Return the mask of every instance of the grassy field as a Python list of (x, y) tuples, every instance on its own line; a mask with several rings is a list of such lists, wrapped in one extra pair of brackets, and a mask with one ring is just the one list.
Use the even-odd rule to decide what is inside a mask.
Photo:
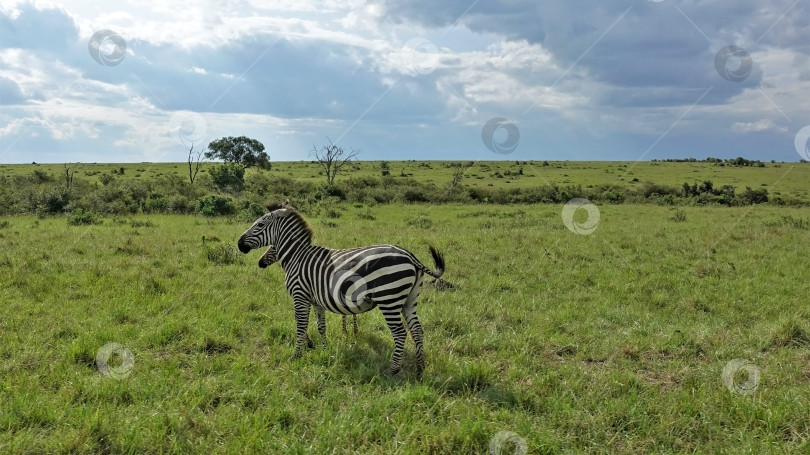
[[(421, 379), (415, 376), (413, 345), (408, 341), (403, 373), (393, 378), (379, 377), (389, 362), (393, 341), (378, 310), (360, 316), (360, 335), (340, 333), (340, 317), (327, 315), (329, 347), (317, 348), (292, 362), (294, 330), (292, 306), (278, 265), (262, 271), (256, 265), (260, 253), (243, 256), (235, 251), (235, 241), (249, 224), (243, 220), (164, 215), (106, 218), (101, 225), (69, 226), (65, 218), (9, 217), (0, 221), (0, 453), (489, 453), (689, 453), (806, 453), (810, 448), (810, 287), (809, 209), (760, 206), (670, 208), (651, 205), (600, 205), (587, 220), (585, 210), (575, 211), (573, 222), (597, 228), (588, 236), (566, 229), (562, 205), (502, 206), (342, 205), (339, 217), (310, 218), (317, 243), (337, 248), (385, 242), (403, 245), (429, 264), (428, 243), (445, 252), (448, 278), (459, 286), (453, 291), (424, 290), (419, 308), (426, 339), (427, 368)], [(796, 177), (782, 168), (721, 169), (752, 185), (775, 183), (757, 172), (782, 172), (782, 184)], [(692, 171), (685, 162), (660, 171), (678, 183)], [(551, 163), (549, 171), (572, 175), (588, 163)], [(610, 164), (612, 171), (592, 174), (613, 179), (620, 163)], [(97, 360), (117, 347), (106, 368)]]
[[(730, 185), (743, 189), (747, 187), (768, 189), (772, 196), (781, 196), (793, 198), (806, 204), (810, 202), (810, 163), (764, 163), (764, 167), (719, 166), (708, 162), (640, 162), (497, 161), (487, 162), (395, 161), (389, 163), (391, 176), (395, 178), (411, 178), (421, 183), (433, 183), (444, 188), (453, 180), (456, 169), (452, 164), (461, 164), (464, 170), (462, 181), (464, 186), (472, 188), (516, 188), (575, 185), (612, 185), (630, 187), (651, 183), (680, 187), (684, 182), (692, 184), (710, 180), (717, 186)], [(121, 164), (70, 164), (77, 178), (97, 182), (100, 175), (123, 169), (126, 179), (146, 180), (174, 174), (185, 180), (189, 179), (187, 163), (125, 163)], [(288, 177), (297, 181), (323, 183), (325, 179), (317, 162), (274, 162), (269, 175)], [(63, 164), (40, 164), (36, 165), (0, 164), (0, 176), (26, 175), (37, 169), (61, 179), (64, 169)], [(380, 161), (359, 161), (345, 168), (338, 180), (356, 177), (380, 177)], [(202, 165), (201, 176), (213, 164), (207, 163)]]

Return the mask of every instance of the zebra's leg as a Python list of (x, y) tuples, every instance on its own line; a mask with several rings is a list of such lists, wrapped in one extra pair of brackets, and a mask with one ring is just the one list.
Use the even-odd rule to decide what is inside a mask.
[[(357, 335), (359, 331), (357, 319), (357, 315), (353, 313), (353, 332), (355, 336)], [(348, 334), (347, 327), (347, 316), (343, 314), (342, 319), (342, 331), (344, 334)]]
[(425, 367), (425, 357), (423, 347), (423, 330), (416, 312), (416, 298), (411, 304), (411, 299), (410, 295), (408, 301), (403, 309), (403, 315), (407, 324), (408, 329), (414, 342), (416, 349), (417, 373), (421, 374)]
[(385, 374), (388, 375), (395, 375), (400, 371), (403, 352), (407, 336), (407, 332), (402, 320), (402, 305), (401, 303), (391, 307), (381, 308), (389, 329), (394, 339), (394, 348), (391, 365)]
[(317, 318), (317, 325), (318, 331), (321, 337), (321, 342), (323, 347), (326, 348), (327, 346), (326, 332), (325, 309), (317, 305), (313, 305)]
[(312, 343), (307, 334), (310, 310), (310, 303), (299, 299), (294, 300), (294, 308), (296, 324), (296, 336), (295, 351), (292, 358), (293, 359), (299, 358), (303, 352), (306, 346), (311, 346)]
[(347, 317), (346, 315), (342, 315), (342, 331), (345, 335), (347, 332)]
[(307, 350), (308, 349), (314, 349), (314, 345), (308, 334), (308, 321), (307, 323), (307, 329), (305, 333)]

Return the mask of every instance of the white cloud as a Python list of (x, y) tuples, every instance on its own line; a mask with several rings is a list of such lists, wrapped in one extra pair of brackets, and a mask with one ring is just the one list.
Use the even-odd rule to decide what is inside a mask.
[(736, 122), (731, 126), (731, 130), (735, 132), (745, 133), (774, 132), (784, 133), (788, 131), (787, 127), (777, 125), (772, 119), (760, 119), (753, 122)]
[[(566, 158), (580, 150), (604, 150), (606, 144), (658, 144), (655, 152), (663, 154), (679, 140), (693, 140), (696, 155), (710, 155), (714, 143), (726, 144), (738, 154), (756, 156), (762, 145), (747, 143), (742, 133), (759, 132), (784, 139), (806, 123), (806, 95), (810, 90), (807, 66), (810, 27), (800, 19), (809, 6), (799, 2), (786, 17), (781, 16), (793, 1), (777, 0), (765, 6), (751, 0), (741, 0), (732, 7), (721, 2), (604, 2), (597, 7), (583, 0), (564, 3), (518, 0), (471, 3), (461, 0), (433, 3), (416, 0), (229, 1), (209, 0), (192, 4), (171, 0), (146, 8), (134, 1), (101, 6), (96, 2), (73, 0), (55, 3), (12, 0), (0, 6), (0, 34), (0, 95), (13, 102), (0, 107), (0, 152), (29, 160), (29, 149), (99, 150), (99, 161), (117, 153), (128, 157), (173, 157), (178, 148), (167, 132), (172, 113), (183, 109), (203, 116), (211, 136), (250, 134), (266, 141), (277, 157), (294, 157), (328, 134), (361, 144), (383, 144), (378, 150), (366, 146), (364, 158), (394, 158), (423, 142), (442, 151), (441, 157), (426, 150), (427, 157), (453, 159), (464, 153), (455, 144), (480, 144), (480, 126), (496, 115), (518, 121), (526, 144), (548, 138)], [(730, 42), (745, 46), (755, 63), (751, 75), (740, 84), (724, 80), (713, 67), (714, 52)], [(86, 41), (99, 29), (111, 29), (125, 37), (128, 53), (119, 66), (105, 67), (90, 59)], [(610, 158), (634, 158), (640, 154), (620, 147)]]

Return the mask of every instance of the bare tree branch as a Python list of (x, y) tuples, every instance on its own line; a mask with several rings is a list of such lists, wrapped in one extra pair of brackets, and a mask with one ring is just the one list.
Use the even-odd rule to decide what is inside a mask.
[(188, 165), (190, 184), (193, 184), (200, 169), (202, 163), (202, 159), (205, 149), (198, 151), (195, 156), (193, 150), (194, 146), (193, 142), (188, 153)]
[(64, 169), (66, 188), (69, 189), (71, 188), (73, 182), (73, 178), (76, 171), (73, 169), (69, 168), (67, 163), (64, 164)]
[(326, 176), (328, 185), (332, 186), (337, 175), (344, 166), (355, 158), (359, 152), (353, 149), (347, 153), (343, 148), (336, 145), (329, 140), (329, 144), (324, 146), (319, 150), (313, 145), (313, 152), (319, 165), (323, 168)]

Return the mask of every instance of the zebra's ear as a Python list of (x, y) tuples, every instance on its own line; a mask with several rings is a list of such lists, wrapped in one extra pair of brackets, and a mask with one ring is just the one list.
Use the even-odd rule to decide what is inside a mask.
[(284, 208), (283, 204), (275, 203), (268, 203), (265, 207), (268, 211), (268, 213), (272, 212), (279, 209)]

